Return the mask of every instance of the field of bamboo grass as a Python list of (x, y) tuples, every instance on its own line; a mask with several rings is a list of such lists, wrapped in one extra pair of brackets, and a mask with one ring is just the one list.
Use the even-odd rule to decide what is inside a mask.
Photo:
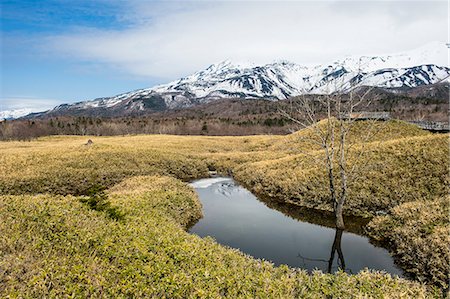
[[(0, 224), (2, 235), (0, 242), (0, 297), (135, 297), (139, 296), (176, 298), (197, 297), (351, 297), (382, 297), (384, 293), (394, 297), (425, 297), (438, 294), (430, 286), (446, 288), (449, 276), (448, 223), (448, 135), (431, 134), (406, 123), (391, 121), (369, 143), (363, 144), (364, 122), (359, 123), (352, 134), (355, 151), (348, 161), (368, 166), (352, 184), (345, 213), (372, 218), (368, 232), (373, 238), (387, 242), (406, 270), (429, 286), (377, 273), (364, 272), (357, 275), (308, 273), (255, 260), (235, 250), (218, 245), (211, 239), (202, 239), (187, 233), (184, 227), (201, 216), (201, 207), (193, 190), (182, 182), (208, 176), (209, 169), (231, 174), (254, 193), (280, 201), (321, 210), (331, 210), (324, 169), (312, 161), (322, 154), (320, 149), (304, 142), (302, 136), (310, 134), (307, 129), (287, 136), (259, 136), (225, 137), (151, 135), (114, 137), (74, 136), (43, 137), (29, 142), (0, 142)], [(85, 144), (91, 138), (93, 145)]]

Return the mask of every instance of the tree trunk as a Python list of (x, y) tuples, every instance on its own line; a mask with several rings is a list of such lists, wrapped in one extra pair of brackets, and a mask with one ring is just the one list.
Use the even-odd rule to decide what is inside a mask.
[(336, 220), (336, 227), (339, 229), (345, 229), (345, 226), (343, 218), (343, 208), (346, 200), (347, 190), (347, 179), (345, 171), (345, 169), (341, 167), (341, 187), (342, 189), (339, 197), (337, 201), (335, 212)]
[(346, 163), (345, 148), (346, 136), (346, 132), (344, 124), (344, 121), (341, 120), (340, 125), (340, 129), (339, 158), (339, 166), (341, 182), (341, 191), (336, 203), (335, 211), (336, 221), (336, 225), (337, 229), (341, 229), (341, 230), (345, 229), (345, 226), (343, 218), (343, 208), (345, 203), (347, 192), (347, 182)]
[(341, 230), (345, 229), (345, 226), (343, 218), (343, 211), (344, 201), (341, 196), (337, 201), (335, 210), (336, 224), (336, 228)]
[(333, 169), (331, 163), (328, 170), (329, 182), (330, 194), (331, 198), (331, 202), (332, 202), (334, 207), (336, 207), (336, 203), (337, 203), (336, 199), (336, 195), (334, 183)]

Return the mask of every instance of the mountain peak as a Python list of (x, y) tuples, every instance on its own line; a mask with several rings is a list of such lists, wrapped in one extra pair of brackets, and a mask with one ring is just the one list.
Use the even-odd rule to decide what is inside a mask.
[(252, 68), (256, 66), (256, 64), (248, 61), (240, 61), (229, 59), (227, 59), (220, 62), (216, 63), (210, 65), (206, 70), (215, 71), (225, 69), (239, 69)]
[(140, 112), (149, 109), (160, 111), (166, 109), (182, 108), (223, 98), (282, 100), (294, 96), (305, 94), (324, 94), (336, 92), (345, 92), (364, 86), (380, 87), (384, 89), (397, 88), (410, 88), (437, 83), (448, 80), (450, 73), (447, 63), (442, 64), (442, 57), (446, 58), (447, 49), (443, 43), (434, 42), (408, 52), (378, 56), (365, 56), (349, 57), (324, 65), (304, 66), (285, 60), (280, 60), (265, 64), (256, 64), (228, 59), (211, 65), (205, 69), (183, 78), (169, 83), (108, 98), (104, 98), (67, 105), (63, 105), (49, 112), (65, 113), (69, 110), (79, 114), (90, 109), (104, 109), (112, 111), (123, 109)]

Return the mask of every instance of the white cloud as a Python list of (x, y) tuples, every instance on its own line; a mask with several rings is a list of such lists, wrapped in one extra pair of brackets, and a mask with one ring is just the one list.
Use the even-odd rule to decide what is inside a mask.
[(122, 17), (133, 21), (132, 25), (122, 30), (105, 30), (93, 28), (84, 28), (70, 33), (49, 37), (45, 45), (55, 53), (82, 60), (95, 62), (134, 75), (145, 77), (162, 77), (174, 79), (225, 59), (263, 63), (284, 59), (305, 64), (325, 63), (348, 55), (381, 54), (407, 50), (435, 40), (447, 42), (447, 2), (417, 1), (410, 2), (402, 1), (344, 2), (340, 1), (292, 2), (199, 2), (184, 4), (169, 2), (150, 3), (137, 0)]

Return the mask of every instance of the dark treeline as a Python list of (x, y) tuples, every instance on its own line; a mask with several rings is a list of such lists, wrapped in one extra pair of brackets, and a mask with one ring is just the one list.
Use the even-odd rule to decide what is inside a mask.
[[(296, 99), (276, 102), (264, 100), (247, 100), (229, 99), (227, 100), (220, 100), (180, 110), (173, 110), (137, 116), (111, 117), (85, 116), (55, 116), (43, 118), (0, 121), (0, 140), (27, 140), (42, 136), (55, 135), (83, 135), (106, 136), (137, 134), (164, 134), (187, 135), (226, 135), (230, 136), (264, 134), (287, 134), (298, 128), (279, 111), (289, 111), (291, 105), (295, 105)], [(393, 118), (408, 120), (448, 121), (448, 100), (443, 98), (414, 98), (389, 94), (381, 96), (377, 95), (364, 109), (368, 111), (389, 111)]]
[(0, 140), (28, 140), (42, 136), (55, 135), (84, 135), (107, 136), (137, 134), (164, 134), (187, 135), (243, 135), (266, 134), (285, 134), (289, 133), (289, 121), (280, 117), (266, 118), (245, 118), (240, 119), (222, 118), (168, 118), (154, 119), (147, 117), (105, 118), (83, 117), (54, 117), (56, 118), (27, 120), (13, 120), (0, 122)]

